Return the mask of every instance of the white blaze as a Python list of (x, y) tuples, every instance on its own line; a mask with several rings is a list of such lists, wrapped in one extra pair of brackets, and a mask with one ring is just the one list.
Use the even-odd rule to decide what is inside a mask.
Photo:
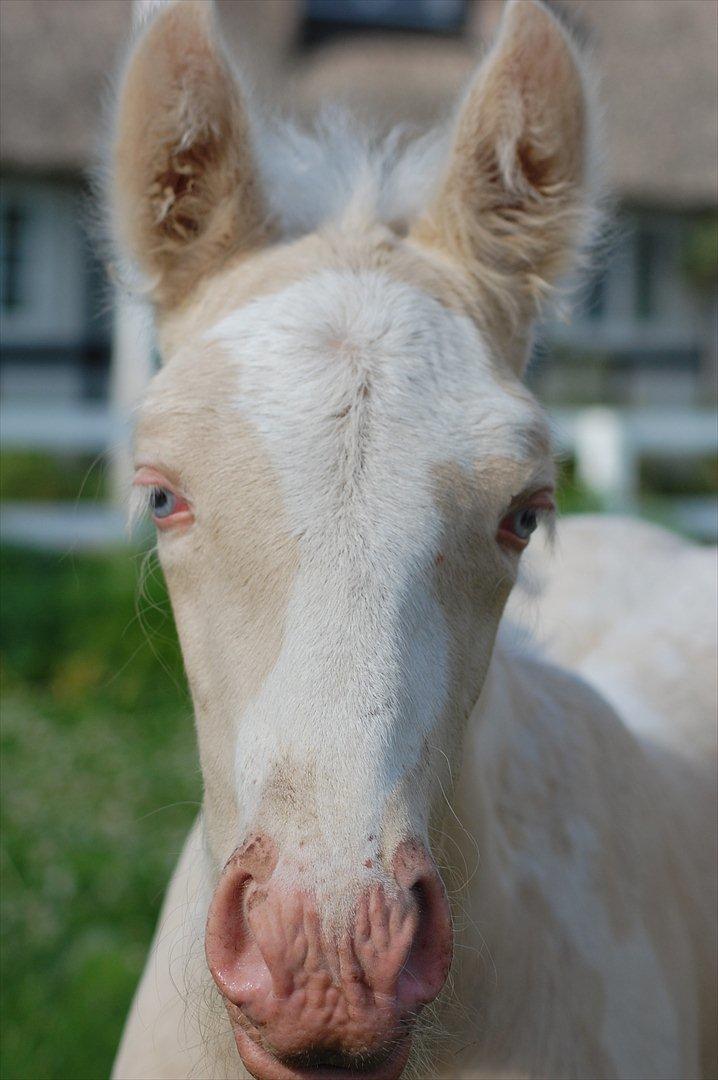
[[(418, 762), (442, 715), (448, 692), (448, 630), (433, 587), (434, 562), (442, 541), (443, 524), (436, 507), (436, 467), (451, 462), (469, 470), (483, 451), (493, 454), (522, 419), (521, 404), (499, 387), (486, 349), (473, 323), (425, 294), (382, 273), (325, 271), (271, 296), (257, 299), (221, 322), (209, 334), (237, 359), (239, 412), (260, 436), (279, 478), (286, 513), (299, 544), (300, 567), (289, 602), (280, 657), (261, 690), (238, 720), (236, 777), (246, 823), (256, 821), (276, 769), (304, 768), (296, 815), (272, 823), (283, 851), (308, 836), (326, 850), (334, 883), (368, 853), (367, 838), (378, 835), (389, 798)], [(291, 791), (284, 803), (291, 811)]]

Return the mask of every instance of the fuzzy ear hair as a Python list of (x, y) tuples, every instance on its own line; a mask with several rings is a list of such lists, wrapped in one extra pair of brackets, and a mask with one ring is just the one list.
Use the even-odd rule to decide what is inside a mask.
[[(574, 48), (556, 19), (537, 0), (508, 0), (496, 43), (477, 73), (460, 110), (447, 165), (432, 204), (411, 231), (415, 239), (441, 249), (460, 262), (475, 286), (479, 310), (501, 339), (524, 341), (538, 304), (558, 277), (567, 271), (586, 238), (593, 217), (586, 187), (588, 124), (585, 85)], [(515, 362), (522, 367), (524, 355)]]
[(135, 261), (148, 279), (148, 291), (158, 307), (167, 309), (182, 302), (202, 277), (218, 269), (226, 259), (239, 251), (257, 246), (265, 240), (266, 214), (251, 147), (248, 118), (242, 94), (217, 39), (211, 0), (172, 0), (150, 17), (132, 51), (121, 87), (112, 153), (110, 196), (114, 237), (121, 251)]

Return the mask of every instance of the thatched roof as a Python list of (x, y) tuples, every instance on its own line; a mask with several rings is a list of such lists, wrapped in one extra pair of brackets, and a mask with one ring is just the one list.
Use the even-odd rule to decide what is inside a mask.
[[(590, 45), (602, 86), (609, 180), (622, 198), (691, 207), (713, 204), (718, 194), (718, 154), (716, 124), (718, 25), (714, 0), (556, 0)], [(384, 120), (409, 119), (423, 124), (444, 112), (469, 75), (477, 55), (477, 39), (489, 34), (501, 7), (499, 0), (478, 0), (471, 8), (468, 31), (463, 40), (374, 34), (336, 40), (302, 53), (296, 43), (302, 8), (299, 0), (219, 0), (222, 19), (229, 37), (248, 62), (258, 85), (306, 113), (322, 100), (341, 98)], [(2, 41), (0, 56), (0, 158), (7, 167), (76, 171), (87, 163), (101, 127), (101, 102), (129, 34), (130, 2), (123, 0), (1, 0)]]
[(78, 169), (88, 161), (94, 139), (99, 138), (102, 100), (106, 92), (110, 73), (115, 70), (119, 49), (127, 31), (129, 10), (126, 0), (66, 0), (62, 4), (51, 0), (3, 0), (0, 4), (0, 158), (5, 165), (42, 169)]
[(718, 9), (714, 0), (621, 0), (574, 0), (572, 6), (584, 17), (591, 32), (590, 43), (594, 46), (607, 134), (608, 167), (616, 188), (625, 196), (647, 201), (714, 204), (718, 199)]

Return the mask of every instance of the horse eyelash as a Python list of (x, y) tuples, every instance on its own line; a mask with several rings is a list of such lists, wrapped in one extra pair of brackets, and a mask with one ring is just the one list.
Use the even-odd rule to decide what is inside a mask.
[(538, 523), (540, 528), (545, 534), (550, 545), (553, 546), (555, 539), (558, 514), (558, 510), (555, 505), (552, 509), (546, 508), (539, 511)]
[(129, 495), (127, 513), (127, 531), (131, 536), (134, 530), (140, 522), (148, 513), (150, 509), (152, 493), (158, 489), (156, 485), (144, 485), (140, 486), (133, 486)]

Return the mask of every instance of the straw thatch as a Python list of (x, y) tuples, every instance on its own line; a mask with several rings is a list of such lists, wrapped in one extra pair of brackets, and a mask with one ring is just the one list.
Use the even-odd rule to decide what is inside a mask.
[[(561, 0), (556, 4), (589, 44), (601, 82), (605, 116), (608, 177), (619, 196), (636, 201), (689, 207), (713, 204), (718, 188), (718, 152), (716, 126), (718, 23), (715, 0)], [(234, 47), (244, 54), (258, 85), (306, 113), (323, 100), (340, 98), (387, 122), (404, 117), (423, 125), (443, 113), (466, 79), (477, 57), (477, 40), (489, 34), (500, 10), (499, 0), (474, 0), (464, 40), (374, 34), (340, 39), (303, 53), (298, 44), (302, 7), (300, 0), (219, 0), (222, 20)], [(7, 168), (77, 171), (88, 163), (100, 127), (101, 102), (129, 34), (130, 2), (121, 0), (1, 0), (2, 44), (0, 55), (0, 157)]]

